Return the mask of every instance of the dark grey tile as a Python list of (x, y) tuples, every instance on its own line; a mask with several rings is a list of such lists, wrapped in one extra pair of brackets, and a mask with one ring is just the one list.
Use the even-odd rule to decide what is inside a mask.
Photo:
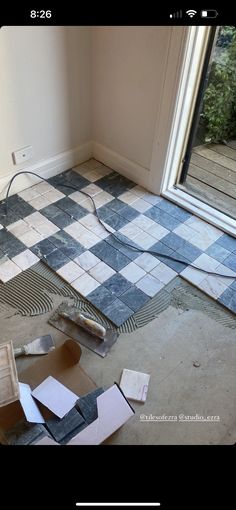
[(154, 221), (171, 231), (175, 229), (178, 225), (182, 223), (182, 221), (166, 213), (157, 207), (155, 205), (143, 214), (145, 215)]
[[(182, 256), (180, 256), (178, 257), (176, 253), (174, 252), (171, 256), (174, 258), (178, 259), (179, 258), (180, 260), (181, 261), (163, 258), (162, 262), (166, 264), (169, 267), (178, 273), (179, 273), (185, 269), (189, 264), (187, 260)], [(181, 262), (182, 259), (183, 262)], [(161, 261), (161, 258), (160, 259)]]
[(114, 301), (115, 297), (105, 286), (101, 285), (100, 286), (90, 293), (87, 297), (88, 300), (97, 308), (102, 311), (105, 308), (113, 301)]
[[(125, 255), (132, 261), (136, 259), (141, 253), (139, 247), (131, 240), (130, 240), (119, 232), (117, 232), (112, 234), (106, 238), (106, 242), (108, 243)], [(133, 245), (135, 249), (132, 248)]]
[(48, 264), (50, 268), (56, 271), (69, 262), (70, 262), (70, 260), (61, 250), (57, 249), (48, 255), (46, 255), (44, 259), (47, 264)]
[(176, 257), (177, 259), (179, 254), (180, 255), (180, 259), (183, 259), (183, 257), (190, 263), (192, 262), (202, 254), (202, 250), (201, 250), (187, 241), (185, 241), (184, 244), (179, 247), (176, 251)]
[(84, 187), (90, 184), (90, 181), (89, 181), (84, 177), (76, 172), (72, 170), (68, 170), (62, 174), (66, 181), (66, 183), (67, 183), (76, 188), (79, 190)]
[(98, 216), (101, 220), (106, 221), (106, 218), (110, 216), (112, 214), (111, 209), (107, 206), (109, 205), (104, 205), (97, 210), (98, 214)]
[(14, 213), (18, 214), (19, 218), (23, 218), (35, 212), (35, 208), (33, 207), (27, 202), (17, 195), (14, 195), (8, 198), (8, 206)]
[(217, 238), (217, 244), (218, 244), (229, 251), (232, 252), (236, 251), (236, 238), (234, 238), (231, 236), (227, 234), (223, 234), (218, 240)]
[(1, 251), (10, 258), (12, 258), (22, 252), (22, 251), (26, 250), (26, 246), (12, 234), (9, 232), (2, 230), (0, 232), (0, 241)]
[(128, 223), (129, 223), (129, 221), (118, 214), (116, 213), (111, 214), (111, 215), (106, 218), (106, 223), (114, 229), (117, 230), (121, 229), (124, 226)]
[(121, 274), (117, 273), (104, 282), (103, 285), (115, 296), (119, 296), (125, 292), (132, 286), (131, 282), (130, 282), (124, 278)]
[(0, 224), (6, 227), (7, 226), (19, 220), (22, 217), (19, 217), (19, 214), (15, 212), (9, 208), (8, 208), (7, 213), (6, 215), (6, 210), (4, 204), (1, 204), (0, 207)]
[(107, 208), (108, 207), (115, 212), (119, 212), (125, 207), (125, 203), (119, 200), (119, 199), (115, 199), (111, 201), (107, 204)]
[(137, 217), (138, 217), (140, 213), (136, 210), (130, 206), (129, 205), (125, 205), (125, 207), (119, 211), (119, 214), (125, 218), (126, 219), (130, 221), (131, 221)]
[(236, 291), (236, 279), (230, 286), (229, 288), (235, 291)]
[(179, 259), (185, 261), (184, 257), (177, 254), (167, 246), (165, 245), (160, 241), (156, 243), (149, 249), (152, 251), (152, 255), (156, 256), (157, 258), (165, 264), (170, 267), (174, 270), (178, 272), (180, 272), (188, 265), (187, 261), (182, 263), (175, 260), (169, 259), (168, 260), (167, 256), (171, 256), (175, 259)]
[(81, 426), (85, 424), (85, 420), (78, 410), (73, 408), (61, 419), (56, 417), (56, 416), (46, 421), (46, 426), (50, 433), (57, 442), (61, 441), (74, 431), (74, 436), (78, 433)]
[(154, 246), (153, 244), (149, 250), (153, 256), (156, 256), (159, 260), (159, 256), (164, 255), (170, 255), (174, 253), (174, 252), (171, 248), (164, 244), (160, 241), (159, 241), (154, 244)]
[(126, 191), (130, 189), (136, 185), (135, 183), (120, 175), (115, 173), (110, 174), (107, 176), (103, 177), (97, 181), (96, 180), (96, 185), (97, 185), (114, 196), (115, 197), (117, 197)]
[(135, 312), (139, 310), (141, 308), (148, 302), (150, 298), (144, 293), (140, 290), (134, 286), (133, 286), (124, 293), (124, 294), (120, 295), (119, 299), (125, 303), (125, 304)]
[(179, 236), (172, 232), (171, 232), (161, 239), (161, 242), (166, 245), (173, 250), (177, 250), (178, 249), (185, 244), (185, 240)]
[(74, 222), (70, 215), (63, 211), (59, 208), (56, 206), (52, 204), (42, 209), (40, 212), (42, 214), (53, 223), (60, 228), (64, 228)]
[(165, 199), (161, 200), (163, 201), (157, 203), (156, 206), (157, 207), (169, 214), (182, 221), (183, 222), (190, 218), (193, 215), (182, 208)]
[(115, 270), (118, 271), (130, 263), (130, 259), (124, 255), (119, 251), (115, 249), (108, 243), (104, 241), (101, 241), (94, 246), (90, 248), (91, 252), (102, 260)]
[(216, 242), (215, 243), (208, 247), (208, 248), (205, 252), (205, 253), (214, 258), (220, 262), (223, 262), (231, 253), (230, 251), (224, 248)]
[(73, 260), (75, 258), (81, 254), (85, 251), (85, 249), (79, 242), (72, 238), (69, 234), (62, 230), (61, 230), (49, 238), (49, 241), (54, 244), (56, 248), (60, 249), (66, 256)]
[(76, 407), (80, 412), (84, 418), (87, 424), (89, 424), (96, 420), (98, 416), (97, 407), (97, 400), (98, 396), (105, 392), (104, 391), (103, 388), (98, 388), (93, 391), (83, 396), (77, 401), (76, 406)]
[(49, 433), (44, 425), (38, 424), (29, 429), (29, 430), (21, 435), (16, 439), (14, 441), (12, 444), (17, 445), (27, 445), (32, 444), (38, 441), (44, 437), (46, 436), (51, 437)]
[(66, 195), (70, 195), (71, 193), (84, 187), (90, 183), (87, 179), (82, 176), (71, 170), (66, 171), (61, 174), (52, 177), (48, 179), (48, 182), (52, 185), (57, 189), (62, 192)]
[(236, 253), (231, 253), (224, 261), (224, 265), (233, 270), (234, 271), (236, 271)]
[(108, 307), (103, 310), (104, 315), (110, 319), (115, 325), (119, 327), (120, 326), (131, 316), (132, 316), (134, 312), (128, 307), (119, 299), (115, 299)]
[(56, 246), (51, 243), (48, 239), (46, 239), (36, 244), (30, 248), (31, 251), (40, 258), (45, 257), (43, 256), (48, 255), (51, 253), (56, 250)]
[(88, 211), (80, 205), (76, 203), (71, 199), (69, 197), (65, 197), (55, 203), (54, 205), (71, 216), (72, 220), (73, 218), (78, 220), (88, 214)]
[(225, 290), (225, 291), (218, 299), (219, 302), (224, 305), (228, 308), (233, 312), (236, 313), (236, 292), (234, 289), (230, 288), (229, 288)]

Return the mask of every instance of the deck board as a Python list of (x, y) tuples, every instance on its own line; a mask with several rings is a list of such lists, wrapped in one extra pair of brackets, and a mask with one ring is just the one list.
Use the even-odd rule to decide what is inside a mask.
[(185, 184), (180, 187), (186, 189), (189, 193), (210, 205), (236, 219), (236, 150), (223, 144), (217, 144), (215, 145), (204, 145), (196, 147), (193, 149), (187, 176)]

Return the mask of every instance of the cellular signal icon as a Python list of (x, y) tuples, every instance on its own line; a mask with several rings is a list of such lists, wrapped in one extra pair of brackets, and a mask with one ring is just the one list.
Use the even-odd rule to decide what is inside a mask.
[(186, 13), (190, 18), (194, 17), (197, 12), (198, 11), (193, 10), (190, 10), (186, 11)]
[(182, 10), (178, 11), (169, 15), (170, 18), (182, 18)]

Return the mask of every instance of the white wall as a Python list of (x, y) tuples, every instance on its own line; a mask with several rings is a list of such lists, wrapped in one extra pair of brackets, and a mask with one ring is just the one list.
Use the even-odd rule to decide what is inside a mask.
[[(0, 66), (1, 80), (0, 113), (1, 124), (0, 129), (0, 178), (4, 182), (14, 173), (21, 169), (38, 163), (70, 149), (75, 150), (90, 139), (91, 133), (90, 70), (90, 32), (89, 27), (3, 27), (0, 32)], [(13, 164), (11, 152), (28, 145), (33, 145), (33, 159), (26, 164), (17, 166)], [(23, 178), (19, 176), (18, 180), (23, 182)], [(75, 152), (77, 159), (79, 151)], [(0, 192), (2, 187), (0, 182)]]
[(92, 87), (93, 109), (92, 124), (93, 139), (96, 143), (95, 150), (100, 155), (108, 157), (109, 151), (112, 160), (112, 152), (116, 153), (130, 167), (130, 176), (138, 178), (145, 169), (150, 170), (156, 123), (161, 104), (170, 36), (170, 27), (93, 27), (92, 32)]

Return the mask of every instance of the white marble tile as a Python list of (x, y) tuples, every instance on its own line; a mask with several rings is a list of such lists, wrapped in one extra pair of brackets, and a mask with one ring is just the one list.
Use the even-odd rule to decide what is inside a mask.
[(25, 217), (24, 220), (27, 224), (35, 228), (35, 226), (41, 224), (46, 219), (41, 213), (37, 211)]
[(125, 203), (130, 205), (134, 203), (134, 202), (138, 200), (138, 199), (137, 195), (136, 195), (130, 191), (126, 191), (119, 196), (119, 200), (123, 201)]
[(37, 210), (40, 210), (49, 205), (50, 205), (50, 201), (46, 200), (48, 199), (46, 198), (47, 194), (43, 194), (45, 195), (40, 195), (37, 197), (29, 201), (29, 204)]
[(104, 239), (108, 237), (110, 235), (109, 232), (106, 231), (100, 223), (99, 225), (97, 225), (94, 229), (93, 227), (92, 232), (102, 239)]
[(58, 270), (56, 272), (69, 283), (73, 282), (75, 280), (79, 277), (84, 273), (84, 271), (79, 265), (72, 261), (71, 261), (65, 265)]
[(202, 280), (206, 277), (206, 274), (200, 271), (189, 266), (183, 270), (180, 274), (181, 278), (182, 277), (191, 283), (197, 286), (199, 285)]
[(190, 217), (187, 221), (186, 219), (185, 225), (189, 226), (201, 234), (208, 234), (209, 238), (210, 238), (215, 241), (224, 234), (223, 233), (223, 232), (217, 228), (204, 221), (200, 219), (195, 216)]
[(23, 220), (18, 220), (18, 221), (6, 227), (10, 232), (18, 238), (25, 233), (30, 231), (30, 226)]
[(164, 227), (160, 225), (156, 224), (155, 225), (157, 226), (152, 226), (148, 231), (149, 234), (157, 240), (159, 240), (166, 236), (170, 231)]
[(207, 276), (199, 285), (199, 288), (205, 292), (213, 298), (216, 299), (227, 289), (227, 287), (222, 281), (218, 279), (218, 277), (211, 276)]
[[(138, 217), (133, 220), (132, 221), (131, 223), (137, 226), (143, 230), (147, 232), (149, 231), (149, 229), (153, 228), (157, 225), (154, 221), (147, 217), (142, 214), (141, 213)], [(151, 230), (149, 233), (150, 234), (151, 234)]]
[(79, 165), (75, 167), (73, 167), (73, 171), (82, 176), (87, 178), (87, 174), (92, 171), (92, 170), (84, 166), (84, 164), (80, 164), (82, 165)]
[(101, 178), (101, 174), (95, 169), (95, 170), (88, 171), (86, 174), (86, 179), (91, 182), (95, 182), (99, 179)]
[(25, 270), (27, 269), (38, 262), (39, 262), (40, 259), (32, 252), (28, 249), (27, 249), (16, 256), (12, 258), (12, 260), (20, 269)]
[(86, 169), (93, 170), (99, 168), (103, 166), (103, 164), (97, 160), (93, 158), (92, 158), (87, 161), (83, 163), (82, 162), (82, 166), (88, 168)]
[(157, 266), (160, 262), (157, 258), (148, 253), (144, 253), (139, 256), (139, 257), (135, 259), (135, 263), (147, 272), (149, 272)]
[(79, 224), (80, 223), (88, 229), (91, 230), (99, 225), (99, 223), (98, 219), (94, 214), (90, 213), (79, 220)]
[(213, 240), (211, 236), (207, 231), (205, 232), (199, 233), (199, 232), (194, 235), (191, 239), (191, 244), (195, 245), (196, 246), (202, 250), (206, 250), (210, 245), (214, 243), (214, 238)]
[(30, 228), (27, 232), (19, 236), (18, 239), (28, 247), (28, 248), (41, 241), (45, 238), (35, 230), (32, 228)]
[(193, 263), (193, 265), (204, 269), (206, 271), (211, 271), (215, 272), (216, 268), (220, 265), (219, 261), (211, 257), (204, 253), (205, 254), (200, 255)]
[(93, 202), (92, 201), (88, 196), (81, 204), (82, 207), (88, 210), (88, 212), (92, 212), (93, 213), (95, 211)]
[(162, 282), (162, 283), (167, 284), (174, 278), (177, 276), (177, 273), (172, 269), (163, 263), (162, 262), (156, 266), (151, 272), (150, 274)]
[[(230, 285), (234, 282), (236, 277), (236, 273), (229, 268), (223, 265), (224, 264), (219, 264), (219, 266), (217, 266), (217, 268), (215, 272), (224, 275), (226, 275), (226, 277), (222, 276), (217, 276), (217, 279), (222, 282), (222, 283), (228, 287)], [(227, 277), (229, 276), (232, 276), (232, 278)]]
[(4, 226), (0, 224), (0, 231), (3, 227)]
[(128, 238), (132, 240), (133, 238), (134, 240), (136, 236), (143, 233), (143, 230), (138, 227), (131, 222), (130, 222), (119, 230), (119, 232), (126, 236)]
[(140, 185), (136, 185), (136, 186), (132, 188), (132, 193), (133, 193), (138, 196), (136, 197), (143, 198), (144, 196), (147, 192), (147, 190), (141, 186)]
[(160, 196), (152, 194), (153, 193), (146, 192), (146, 193), (143, 197), (144, 200), (148, 202), (152, 205), (155, 205), (162, 200)]
[(81, 244), (83, 246), (88, 249), (95, 245), (96, 244), (101, 241), (100, 237), (99, 237), (91, 231), (87, 229), (84, 229), (87, 231), (85, 232), (79, 236), (78, 240)]
[(0, 266), (0, 281), (2, 281), (4, 283), (10, 280), (15, 276), (20, 273), (21, 273), (21, 269), (12, 261), (11, 260), (7, 260), (7, 261), (2, 263)]
[(39, 224), (34, 227), (37, 232), (45, 238), (50, 236), (54, 234), (60, 230), (56, 225), (46, 218), (45, 219), (47, 220)]
[(120, 271), (119, 271), (121, 275), (125, 277), (126, 279), (132, 283), (135, 283), (143, 277), (146, 273), (141, 267), (137, 265), (133, 262), (131, 262)]
[(84, 296), (86, 296), (95, 289), (100, 286), (100, 283), (87, 273), (85, 273), (77, 279), (71, 283), (71, 286)]
[(94, 201), (96, 208), (98, 208), (108, 203), (114, 199), (114, 197), (110, 194), (105, 191), (103, 191), (94, 196)]
[(53, 189), (49, 191), (44, 195), (47, 200), (48, 200), (50, 204), (54, 203), (59, 200), (65, 197), (65, 195), (60, 191), (54, 188), (55, 189)]
[(88, 199), (87, 199), (86, 195), (85, 195), (78, 191), (77, 191), (73, 192), (73, 193), (69, 195), (69, 199), (70, 198), (75, 202), (79, 204), (81, 204), (86, 200), (90, 200)]
[(151, 297), (152, 297), (163, 288), (164, 284), (158, 280), (153, 276), (149, 274), (145, 276), (136, 283), (136, 286), (146, 294)]
[(55, 189), (52, 185), (47, 182), (41, 182), (35, 185), (30, 189), (32, 189), (39, 193), (40, 195), (53, 190)]
[(116, 273), (112, 268), (102, 261), (96, 265), (91, 269), (90, 268), (89, 274), (94, 278), (100, 283), (102, 283), (112, 276)]
[(94, 254), (89, 251), (86, 251), (74, 259), (75, 262), (86, 271), (90, 270), (92, 268), (97, 265), (100, 261), (100, 259), (94, 255)]
[(76, 221), (75, 222), (64, 228), (63, 230), (73, 237), (75, 239), (79, 238), (81, 235), (87, 232), (87, 230), (80, 222)]
[(141, 248), (145, 250), (148, 249), (156, 243), (156, 239), (146, 232), (142, 232), (135, 237), (135, 243), (139, 245)]
[(40, 192), (35, 189), (34, 190), (34, 186), (29, 188), (28, 188), (18, 193), (19, 196), (23, 199), (28, 202), (33, 199), (39, 196), (40, 196)]
[(190, 241), (195, 234), (196, 236), (196, 231), (192, 228), (188, 226), (185, 224), (181, 224), (173, 230), (173, 233), (180, 236), (181, 237), (185, 240)]
[(95, 184), (92, 183), (81, 189), (81, 191), (83, 191), (89, 195), (93, 197), (99, 193), (101, 193), (103, 190)]
[(137, 211), (141, 212), (141, 213), (146, 211), (152, 207), (152, 205), (148, 202), (141, 198), (132, 203), (132, 207), (136, 209)]

